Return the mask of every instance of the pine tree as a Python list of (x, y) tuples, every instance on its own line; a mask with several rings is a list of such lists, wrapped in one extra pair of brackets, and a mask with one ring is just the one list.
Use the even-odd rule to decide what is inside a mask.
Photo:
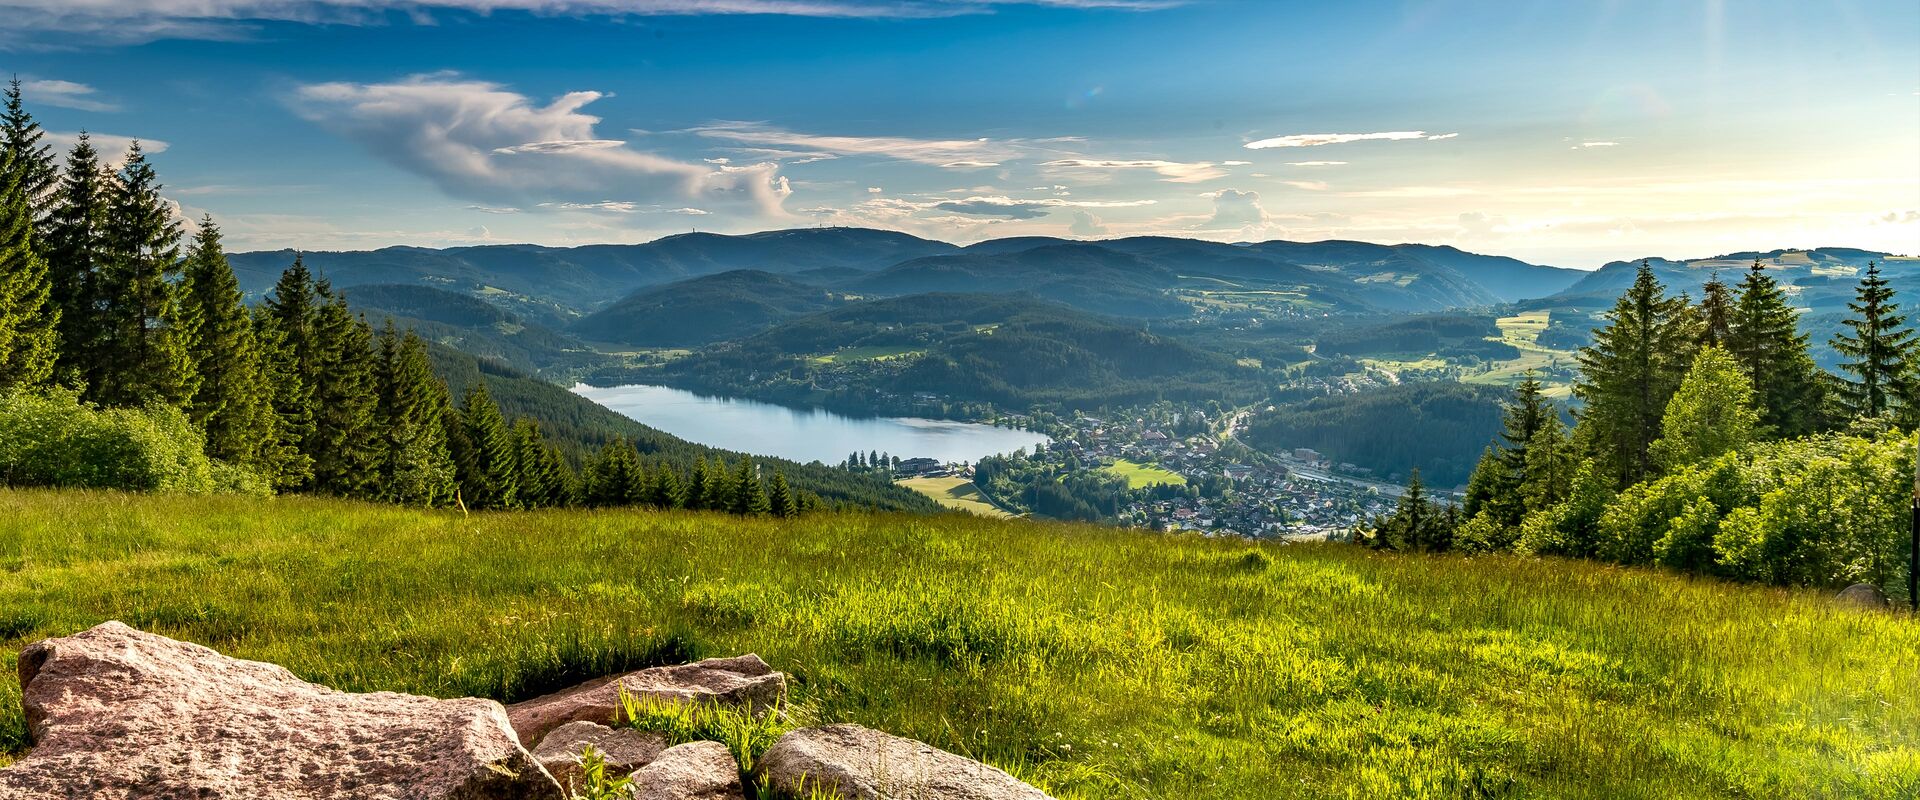
[[(1483, 511), (1494, 511), (1497, 507), (1505, 504), (1511, 497), (1505, 454), (1493, 444), (1485, 448), (1468, 480), (1463, 501), (1463, 513), (1470, 518), (1477, 516)], [(1505, 516), (1496, 511), (1495, 518)]]
[(43, 143), (45, 133), (23, 105), (20, 80), (15, 76), (9, 83), (0, 112), (0, 163), (13, 176), (0, 179), (0, 186), (17, 179), (35, 224), (35, 239), (41, 256), (45, 258), (48, 233), (46, 222), (51, 209), (50, 195), (60, 179), (52, 146)]
[(1698, 344), (1702, 346), (1724, 346), (1729, 335), (1732, 313), (1732, 302), (1728, 288), (1715, 271), (1703, 286), (1703, 295), (1699, 308), (1701, 326)]
[(768, 513), (770, 509), (770, 501), (759, 477), (757, 468), (750, 458), (743, 458), (738, 469), (730, 483), (731, 495), (727, 508), (730, 513), (741, 515), (759, 515)]
[(512, 435), (483, 382), (479, 382), (468, 392), (460, 416), (469, 452), (465, 472), (461, 476), (462, 493), (468, 506), (477, 509), (501, 509), (517, 507), (516, 462)]
[(589, 467), (584, 502), (593, 507), (613, 507), (631, 505), (645, 501), (645, 476), (639, 462), (638, 454), (631, 441), (621, 438), (607, 442)]
[(649, 481), (646, 493), (647, 504), (664, 509), (681, 508), (685, 507), (685, 499), (676, 470), (669, 465), (660, 464), (649, 471)]
[(1606, 315), (1607, 324), (1594, 332), (1593, 343), (1578, 354), (1582, 375), (1573, 390), (1587, 405), (1581, 413), (1577, 435), (1617, 486), (1623, 487), (1641, 481), (1653, 471), (1649, 449), (1660, 434), (1660, 424), (1668, 402), (1690, 364), (1697, 335), (1685, 301), (1668, 296), (1647, 262), (1642, 262), (1633, 285)]
[(1756, 259), (1736, 298), (1725, 348), (1753, 382), (1755, 404), (1760, 412), (1762, 425), (1773, 436), (1790, 439), (1816, 431), (1822, 425), (1821, 411), (1825, 402), (1822, 376), (1808, 352), (1808, 336), (1798, 331), (1798, 315), (1775, 280), (1765, 272), (1762, 263)]
[(0, 393), (15, 388), (40, 388), (51, 381), (57, 356), (56, 326), (59, 312), (51, 301), (47, 266), (36, 240), (34, 211), (29, 199), (22, 163), (25, 157), (10, 151), (0, 152)]
[(51, 298), (56, 309), (58, 349), (55, 374), (57, 382), (81, 389), (84, 399), (97, 400), (107, 367), (104, 349), (107, 337), (102, 274), (109, 263), (108, 214), (117, 178), (103, 167), (87, 133), (83, 132), (67, 156), (64, 171), (53, 192), (45, 246)]
[(1576, 454), (1558, 414), (1548, 417), (1529, 443), (1526, 462), (1518, 492), (1522, 505), (1527, 513), (1548, 509), (1566, 499), (1577, 465)]
[(768, 491), (768, 504), (770, 512), (776, 516), (789, 519), (798, 516), (799, 511), (790, 487), (783, 473), (775, 472)]
[(303, 444), (312, 433), (311, 394), (283, 333), (280, 320), (265, 306), (253, 308), (251, 315), (255, 343), (259, 353), (260, 373), (263, 385), (262, 396), (266, 397), (271, 435), (261, 441), (258, 464), (267, 475), (276, 489), (287, 491), (299, 490), (310, 485), (312, 478), (312, 460), (302, 451)]
[(352, 497), (372, 497), (377, 487), (379, 457), (375, 422), (378, 405), (371, 331), (365, 322), (353, 316), (344, 299), (323, 283), (317, 290), (322, 301), (317, 308), (312, 334), (316, 361), (310, 376), (312, 384), (313, 433), (303, 450), (313, 460), (314, 488), (323, 493)]
[(180, 226), (172, 217), (171, 208), (160, 195), (161, 184), (137, 141), (130, 148), (109, 203), (106, 225), (106, 260), (99, 274), (104, 323), (100, 385), (89, 388), (104, 405), (135, 406), (153, 402), (184, 406), (197, 390), (198, 377), (192, 370), (186, 337), (179, 320), (175, 279), (179, 273)]
[(1416, 467), (1411, 473), (1406, 493), (1402, 495), (1393, 514), (1375, 523), (1369, 544), (1376, 549), (1402, 551), (1443, 550), (1452, 537), (1446, 510), (1437, 511), (1426, 495), (1419, 471)]
[[(523, 416), (515, 421), (513, 427), (517, 496), (522, 508), (545, 508), (564, 507), (571, 504), (572, 478), (561, 455), (544, 441), (536, 421)], [(628, 504), (637, 498), (639, 476), (636, 472), (628, 481), (623, 493)]]
[(689, 472), (681, 494), (682, 500), (678, 506), (694, 510), (702, 510), (707, 508), (706, 503), (709, 491), (710, 476), (706, 460), (703, 455), (697, 459), (695, 464)]
[(1878, 417), (1886, 414), (1911, 393), (1911, 379), (1915, 342), (1913, 330), (1905, 325), (1905, 316), (1898, 313), (1899, 305), (1892, 302), (1894, 293), (1880, 273), (1877, 263), (1870, 261), (1856, 290), (1856, 299), (1848, 305), (1853, 314), (1844, 323), (1847, 329), (1833, 338), (1831, 346), (1845, 358), (1840, 367), (1853, 378), (1841, 378), (1839, 399), (1847, 414), (1854, 417)]
[(376, 380), (377, 389), (376, 428), (380, 438), (376, 497), (387, 502), (411, 505), (443, 505), (452, 502), (455, 482), (454, 463), (446, 440), (443, 415), (447, 413), (449, 402), (444, 384), (432, 373), (424, 342), (410, 331), (404, 337), (398, 334), (390, 318), (379, 334)]
[(194, 393), (185, 404), (189, 418), (206, 433), (208, 456), (236, 464), (257, 465), (262, 446), (273, 438), (271, 388), (263, 375), (263, 358), (255, 337), (253, 323), (223, 249), (218, 228), (209, 216), (203, 220), (185, 263), (179, 301), (180, 330), (184, 334), (190, 369), (199, 379)]
[(1670, 471), (1740, 449), (1750, 442), (1758, 425), (1759, 415), (1752, 403), (1754, 394), (1751, 383), (1728, 354), (1718, 347), (1708, 347), (1701, 350), (1680, 388), (1673, 396), (1663, 416), (1662, 436), (1652, 447), (1657, 462), (1665, 469)]

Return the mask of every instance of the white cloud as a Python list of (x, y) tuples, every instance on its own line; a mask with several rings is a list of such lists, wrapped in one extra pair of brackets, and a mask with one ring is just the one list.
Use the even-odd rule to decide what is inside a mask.
[[(117, 169), (122, 165), (133, 142), (138, 141), (144, 153), (149, 157), (169, 150), (169, 144), (164, 141), (92, 132), (87, 134), (97, 152), (102, 163)], [(52, 147), (57, 158), (63, 160), (66, 154), (79, 140), (79, 134), (47, 131), (43, 143)]]
[(686, 163), (594, 135), (600, 119), (581, 110), (604, 95), (590, 91), (570, 92), (544, 105), (495, 83), (442, 73), (413, 76), (391, 83), (326, 83), (301, 86), (288, 100), (298, 114), (359, 143), (392, 164), (426, 178), (450, 195), (493, 205), (532, 203), (541, 208), (605, 207), (606, 195), (636, 197), (635, 203), (700, 201), (704, 205), (722, 205), (770, 216), (784, 216), (780, 206), (791, 190), (771, 162), (745, 166)]
[(1350, 162), (1342, 161), (1303, 161), (1301, 162), (1287, 162), (1287, 166), (1306, 167), (1316, 167), (1339, 166), (1346, 165)]
[[(95, 112), (111, 112), (120, 110), (119, 105), (97, 98), (98, 91), (90, 85), (63, 80), (41, 79), (22, 79), (21, 84), (22, 98), (31, 103)], [(4, 7), (4, 0), (0, 0), (0, 7)]]
[(494, 207), (478, 205), (471, 205), (466, 207), (469, 210), (477, 211), (483, 213), (499, 215), (517, 214), (522, 213), (521, 209), (513, 207)]
[(1266, 227), (1271, 217), (1261, 204), (1258, 192), (1224, 189), (1210, 194), (1214, 202), (1214, 211), (1206, 226), (1212, 228), (1254, 230)]
[(952, 168), (995, 166), (1002, 160), (1016, 155), (1009, 146), (986, 139), (921, 139), (892, 136), (819, 135), (790, 131), (757, 122), (718, 122), (694, 128), (690, 132), (706, 137), (761, 147), (796, 148), (837, 156), (872, 156)]
[(1424, 131), (1390, 131), (1392, 132), (1299, 134), (1269, 138), (1250, 142), (1244, 145), (1246, 149), (1259, 149), (1309, 147), (1373, 140), (1397, 141), (1402, 140), (1436, 140), (1454, 138), (1458, 133), (1430, 134)]
[(997, 167), (1001, 165), (999, 162), (985, 161), (957, 161), (939, 165), (944, 168), (951, 169), (980, 169)]
[(1619, 142), (1609, 141), (1586, 141), (1578, 144), (1573, 149), (1605, 148), (1618, 146)]
[(1155, 205), (1155, 200), (1125, 200), (1113, 201), (1071, 200), (1054, 197), (1038, 199), (1017, 199), (1001, 195), (973, 196), (958, 200), (939, 200), (926, 203), (908, 203), (917, 210), (931, 209), (953, 213), (1016, 219), (1033, 219), (1043, 216), (1057, 208), (1096, 209), (1128, 208)]
[(1079, 236), (1102, 236), (1110, 233), (1110, 229), (1098, 218), (1083, 210), (1075, 210), (1070, 213), (1071, 223), (1068, 229), (1071, 234)]
[(1224, 177), (1227, 173), (1213, 162), (1178, 162), (1154, 159), (1110, 159), (1073, 158), (1053, 160), (1041, 163), (1040, 167), (1074, 171), (1152, 170), (1169, 182), (1190, 183)]
[(1326, 182), (1320, 181), (1283, 181), (1282, 184), (1298, 189), (1310, 191), (1325, 191), (1329, 186)]

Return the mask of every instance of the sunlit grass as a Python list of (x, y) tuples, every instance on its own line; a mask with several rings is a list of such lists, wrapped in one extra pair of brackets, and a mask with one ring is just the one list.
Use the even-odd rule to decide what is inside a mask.
[(930, 477), (897, 480), (897, 484), (928, 496), (943, 507), (965, 511), (989, 518), (1010, 518), (1015, 516), (988, 501), (975, 484), (965, 478), (953, 477)]
[[(792, 676), (793, 702), (815, 720), (857, 722), (992, 762), (1068, 798), (1497, 797), (1650, 798), (1887, 798), (1920, 796), (1920, 624), (1907, 617), (1836, 609), (1823, 591), (1787, 592), (1567, 561), (1382, 555), (1345, 546), (1280, 546), (962, 516), (822, 515), (791, 523), (683, 513), (559, 512), (470, 516), (308, 499), (182, 498), (101, 493), (0, 491), (0, 668), (10, 675), (19, 646), (112, 619), (289, 667), (303, 677), (343, 688), (521, 699), (618, 669), (753, 651)], [(0, 678), (0, 753), (25, 747), (17, 684)]]
[(1156, 465), (1140, 463), (1125, 459), (1117, 459), (1114, 463), (1103, 468), (1103, 471), (1126, 479), (1129, 487), (1136, 489), (1156, 485), (1166, 485), (1183, 486), (1187, 484), (1187, 480), (1184, 476)]

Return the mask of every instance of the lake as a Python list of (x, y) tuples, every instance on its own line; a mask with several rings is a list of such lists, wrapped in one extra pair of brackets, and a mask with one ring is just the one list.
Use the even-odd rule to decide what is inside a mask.
[(686, 440), (724, 449), (783, 458), (803, 463), (817, 460), (827, 464), (839, 464), (854, 452), (880, 451), (900, 458), (929, 457), (945, 462), (974, 462), (987, 455), (1007, 453), (1051, 440), (1039, 433), (980, 424), (915, 418), (855, 418), (817, 409), (803, 410), (751, 400), (706, 396), (668, 387), (645, 385), (599, 387), (577, 384), (572, 391), (624, 416)]

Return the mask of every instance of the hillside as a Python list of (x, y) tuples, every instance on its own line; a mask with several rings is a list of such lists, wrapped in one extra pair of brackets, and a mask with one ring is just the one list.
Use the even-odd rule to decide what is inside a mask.
[(836, 304), (836, 295), (817, 287), (761, 270), (735, 270), (638, 291), (574, 322), (568, 329), (576, 335), (592, 341), (643, 347), (692, 346), (752, 334), (799, 315), (825, 310)]
[(953, 516), (823, 515), (789, 523), (684, 513), (584, 512), (457, 514), (290, 497), (269, 500), (0, 490), (0, 754), (25, 748), (13, 658), (24, 644), (112, 619), (288, 667), (302, 678), (343, 688), (518, 700), (627, 668), (754, 651), (792, 676), (793, 716), (869, 724), (999, 765), (1067, 800), (1203, 797), (1213, 800), (1362, 797), (1587, 798), (1892, 798), (1920, 791), (1920, 699), (1908, 686), (1920, 662), (1920, 628), (1900, 617), (1840, 609), (1824, 593), (1761, 589), (1560, 560), (1393, 556), (1337, 545), (1273, 545)]
[(1152, 261), (1092, 244), (1054, 244), (1007, 253), (936, 256), (907, 261), (846, 285), (853, 291), (878, 295), (906, 295), (928, 293), (1023, 293), (1095, 313), (1141, 317), (1179, 316), (1187, 313), (1187, 306), (1162, 294), (1180, 280), (1175, 272)]

